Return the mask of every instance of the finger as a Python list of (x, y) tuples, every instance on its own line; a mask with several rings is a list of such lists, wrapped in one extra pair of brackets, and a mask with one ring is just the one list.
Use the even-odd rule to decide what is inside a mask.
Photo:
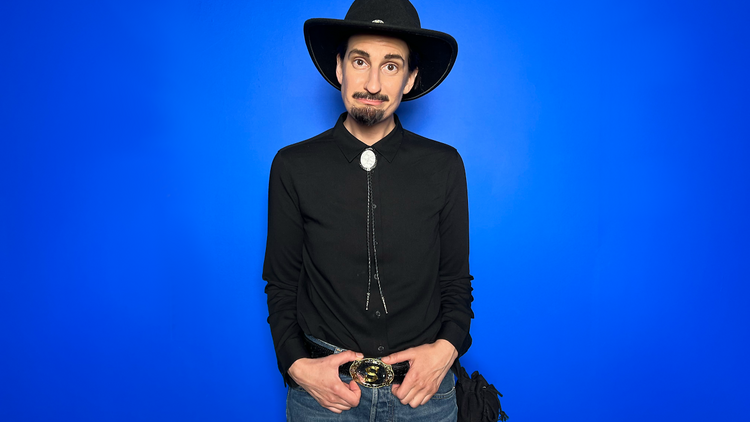
[(402, 404), (407, 404), (416, 393), (416, 389), (414, 387), (402, 384), (398, 389), (394, 395), (400, 400)]
[(361, 391), (359, 386), (356, 381), (352, 380), (348, 385), (350, 390), (354, 392), (358, 395), (361, 395)]
[(333, 408), (335, 408), (341, 411), (348, 410), (352, 407), (347, 404), (336, 402), (337, 403), (332, 403), (330, 406)]
[(409, 406), (413, 408), (416, 408), (425, 402), (424, 397), (420, 396), (422, 395), (417, 395), (410, 401), (409, 402)]
[(353, 407), (357, 407), (361, 398), (361, 390), (359, 386), (355, 381), (351, 381), (349, 385), (350, 390), (355, 394), (356, 400), (357, 401), (353, 400), (350, 402), (352, 408)]
[(415, 384), (415, 372), (410, 372), (405, 375), (403, 382), (400, 385), (396, 391), (394, 391), (394, 395), (401, 400), (405, 399), (409, 392), (414, 388)]
[(409, 397), (414, 394), (415, 388), (415, 387), (412, 383), (408, 383), (404, 382), (399, 389), (398, 393), (396, 395), (397, 398), (406, 404), (405, 400)]
[(405, 361), (411, 360), (413, 358), (413, 354), (409, 349), (403, 351), (394, 353), (385, 357), (380, 360), (388, 364), (392, 364)]
[(359, 403), (360, 398), (360, 394), (354, 394), (352, 391), (350, 396), (343, 397), (342, 395), (341, 399), (344, 400), (348, 408), (353, 407), (357, 407)]
[(402, 391), (403, 396), (400, 400), (402, 404), (408, 404), (412, 407), (415, 408), (422, 404), (427, 399), (431, 398), (435, 391), (432, 390), (429, 385), (413, 385), (408, 392)]
[(338, 414), (342, 413), (343, 410), (348, 410), (346, 409), (341, 409), (341, 410), (335, 407), (329, 406), (324, 406), (326, 409), (330, 411)]
[(352, 389), (351, 385), (342, 382), (342, 387), (334, 389), (333, 393), (337, 395), (340, 400), (338, 401), (344, 403), (350, 407), (356, 407), (359, 403), (361, 392), (357, 386), (356, 391)]
[(392, 394), (398, 397), (397, 394), (400, 388), (401, 384), (392, 384)]
[(420, 404), (420, 405), (424, 405), (428, 402), (429, 402), (432, 396), (431, 395), (427, 395), (422, 401)]
[(341, 401), (339, 397), (335, 396), (330, 396), (326, 397), (310, 393), (321, 406), (331, 411), (336, 413), (340, 413), (344, 410), (348, 410), (350, 407)]
[(403, 398), (401, 398), (400, 402), (405, 405), (410, 405), (411, 407), (415, 407), (419, 404), (418, 402), (421, 402), (421, 395), (419, 400), (417, 403), (413, 404), (416, 400), (415, 399), (417, 396), (418, 392), (416, 389), (412, 389), (409, 391), (404, 393), (406, 393)]
[(352, 406), (348, 403), (341, 397), (332, 393), (328, 398), (323, 400), (319, 400), (322, 406), (331, 409), (336, 409), (340, 411), (349, 410)]
[(411, 406), (412, 408), (416, 408), (424, 402), (426, 397), (430, 397), (432, 395), (425, 389), (412, 388), (400, 401), (402, 404)]
[(346, 383), (337, 380), (337, 383), (329, 387), (323, 388), (319, 390), (312, 390), (308, 392), (324, 407), (335, 407), (341, 410), (347, 410), (358, 405), (361, 393), (358, 391), (355, 392), (350, 390), (350, 386)]

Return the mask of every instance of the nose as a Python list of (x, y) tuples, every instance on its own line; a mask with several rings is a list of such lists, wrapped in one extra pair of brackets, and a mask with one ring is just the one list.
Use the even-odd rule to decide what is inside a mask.
[(381, 89), (380, 76), (380, 69), (374, 65), (370, 70), (368, 79), (365, 88), (370, 94), (375, 94), (379, 93)]

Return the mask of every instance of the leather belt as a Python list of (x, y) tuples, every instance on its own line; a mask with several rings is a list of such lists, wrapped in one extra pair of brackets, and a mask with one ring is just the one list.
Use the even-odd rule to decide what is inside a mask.
[[(410, 365), (408, 361), (401, 362), (391, 365), (387, 364), (376, 358), (366, 358), (343, 364), (339, 368), (339, 373), (342, 375), (350, 376), (359, 384), (366, 387), (375, 388), (383, 387), (393, 384), (401, 384), (409, 369)], [(329, 356), (335, 353), (332, 350), (317, 344), (305, 338), (305, 343), (311, 358), (317, 358)]]

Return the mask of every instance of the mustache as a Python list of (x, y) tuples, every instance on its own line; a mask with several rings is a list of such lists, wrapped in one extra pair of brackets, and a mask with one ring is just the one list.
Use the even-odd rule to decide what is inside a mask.
[(377, 101), (385, 101), (383, 102), (389, 101), (389, 97), (387, 95), (381, 94), (372, 94), (365, 92), (355, 92), (352, 97), (355, 99), (361, 99)]

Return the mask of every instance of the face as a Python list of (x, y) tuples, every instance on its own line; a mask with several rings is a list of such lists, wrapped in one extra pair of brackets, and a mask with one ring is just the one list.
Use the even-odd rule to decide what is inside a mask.
[(371, 126), (391, 119), (393, 114), (400, 104), (403, 95), (412, 89), (417, 73), (417, 69), (409, 75), (408, 66), (409, 48), (405, 42), (399, 39), (377, 35), (355, 35), (350, 38), (344, 59), (337, 57), (337, 65), (336, 74), (341, 87), (342, 98), (347, 111), (354, 120), (364, 125)]

